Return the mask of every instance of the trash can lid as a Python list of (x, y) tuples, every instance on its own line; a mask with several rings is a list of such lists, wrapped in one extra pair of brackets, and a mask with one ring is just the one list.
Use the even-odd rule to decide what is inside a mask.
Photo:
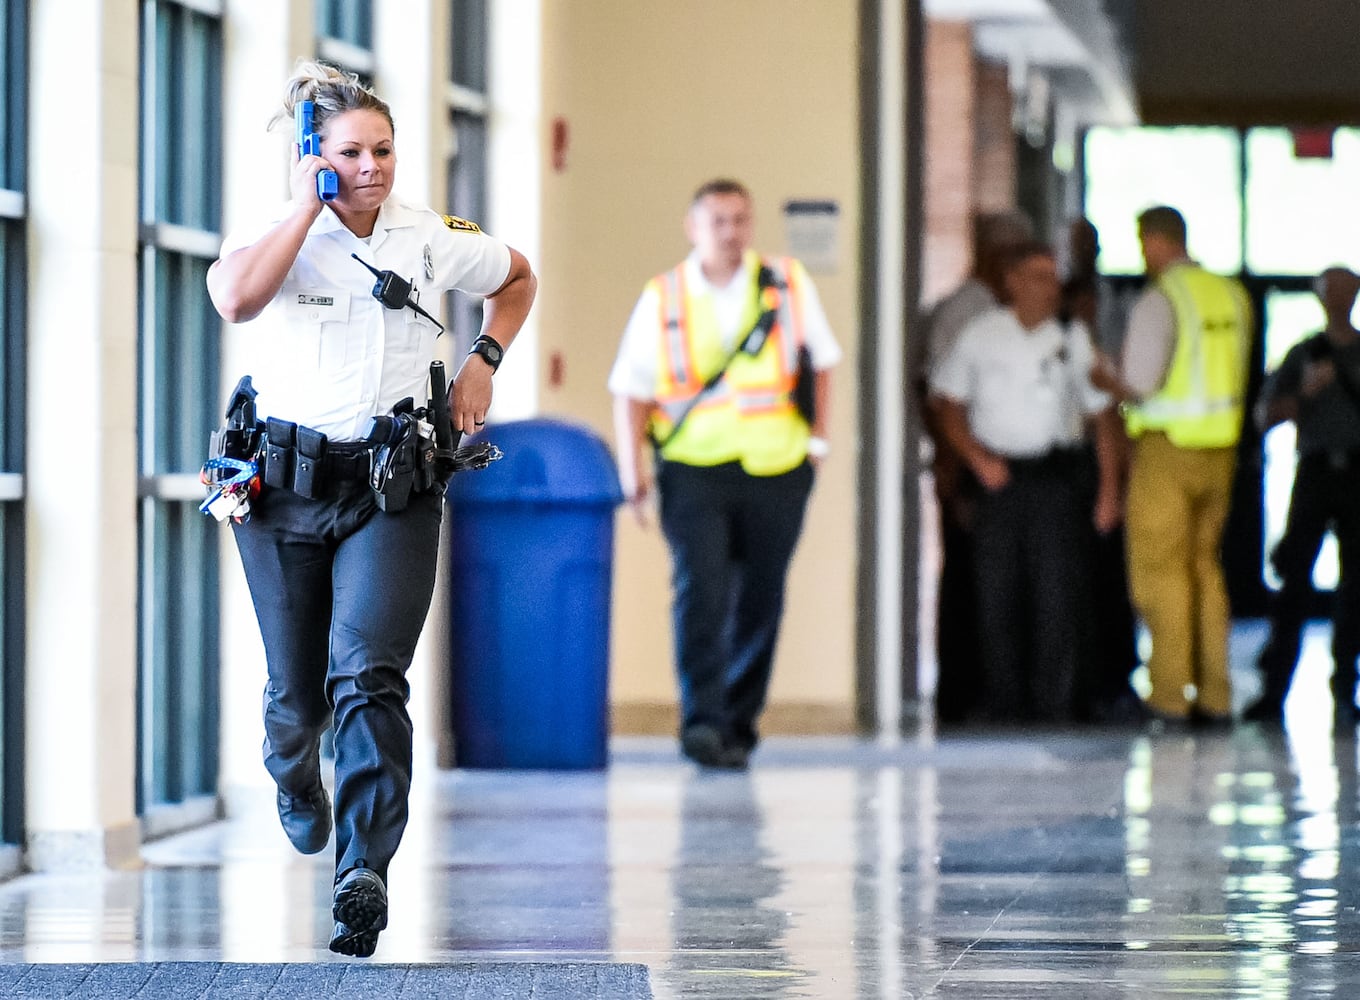
[(489, 425), (463, 443), (484, 439), (496, 445), (505, 456), (483, 470), (460, 473), (452, 477), (446, 494), (450, 503), (542, 502), (618, 505), (623, 499), (614, 459), (606, 443), (588, 427), (557, 420), (539, 418)]

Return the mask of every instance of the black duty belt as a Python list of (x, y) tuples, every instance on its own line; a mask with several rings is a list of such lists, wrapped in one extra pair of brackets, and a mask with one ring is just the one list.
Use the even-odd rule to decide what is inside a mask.
[(322, 464), (328, 478), (332, 481), (352, 481), (367, 480), (371, 467), (371, 460), (374, 443), (367, 441), (330, 443)]
[(1089, 453), (1085, 448), (1079, 447), (1055, 448), (1038, 455), (1019, 457), (1007, 457), (1006, 460), (1013, 472), (1022, 473), (1028, 472), (1041, 473), (1064, 472), (1081, 467), (1089, 461)]

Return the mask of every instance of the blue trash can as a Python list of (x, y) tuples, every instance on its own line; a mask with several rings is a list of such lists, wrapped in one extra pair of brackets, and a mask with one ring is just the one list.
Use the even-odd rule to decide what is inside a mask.
[(594, 769), (607, 764), (608, 708), (607, 685), (614, 512), (622, 498), (614, 461), (604, 442), (589, 429), (553, 420), (535, 419), (488, 426), (480, 435), (502, 449), (504, 457), (484, 470), (455, 474), (447, 492), (451, 526), (450, 579), (452, 719), (456, 766), (479, 768)]

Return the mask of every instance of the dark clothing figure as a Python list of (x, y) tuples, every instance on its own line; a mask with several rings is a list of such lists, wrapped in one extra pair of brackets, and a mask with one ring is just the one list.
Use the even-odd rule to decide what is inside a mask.
[(1247, 709), (1247, 717), (1263, 721), (1280, 721), (1299, 655), (1303, 628), (1313, 596), (1312, 571), (1328, 529), (1335, 533), (1340, 551), (1341, 574), (1333, 602), (1331, 654), (1333, 659), (1332, 690), (1339, 721), (1354, 721), (1357, 658), (1360, 654), (1360, 514), (1360, 337), (1338, 345), (1322, 332), (1294, 346), (1268, 382), (1262, 397), (1265, 409), (1278, 401), (1292, 401), (1296, 415), (1298, 460), (1285, 531), (1272, 554), (1272, 564), (1282, 583), (1270, 607), (1270, 635), (1257, 661), (1264, 685), (1261, 698)]
[[(1130, 677), (1139, 664), (1136, 636), (1136, 618), (1129, 591), (1124, 529), (1121, 523), (1104, 532), (1092, 530), (1089, 537), (1091, 622), (1088, 657), (1081, 665), (1076, 687), (1077, 715), (1094, 722), (1127, 722), (1141, 719), (1141, 700), (1131, 686)], [(1090, 332), (1096, 349), (1108, 357), (1119, 355), (1125, 323), (1109, 282), (1098, 274), (1099, 233), (1090, 221), (1080, 217), (1069, 225), (1069, 272), (1064, 283), (1059, 318), (1065, 325), (1080, 321)], [(1129, 447), (1121, 428), (1116, 437), (1121, 480), (1127, 471)], [(1096, 455), (1090, 455), (1090, 505), (1096, 498)]]
[(1037, 459), (1009, 459), (1010, 481), (999, 490), (986, 492), (980, 500), (973, 547), (980, 643), (985, 666), (984, 711), (989, 720), (1063, 722), (1072, 719), (1078, 680), (1090, 646), (1090, 505), (1084, 479), (1086, 457), (1083, 449), (1057, 450)]
[(800, 533), (814, 478), (812, 465), (805, 463), (785, 474), (765, 477), (750, 476), (735, 462), (706, 469), (662, 460), (657, 470), (661, 527), (672, 554), (674, 596), (672, 614), (684, 728), (710, 726), (723, 732), (731, 743), (749, 752), (758, 741), (756, 724), (765, 703), (783, 609), (787, 573)]

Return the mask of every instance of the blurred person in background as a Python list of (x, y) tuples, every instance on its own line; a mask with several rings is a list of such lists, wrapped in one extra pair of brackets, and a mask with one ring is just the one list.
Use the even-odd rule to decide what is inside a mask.
[(1158, 725), (1227, 725), (1233, 721), (1228, 656), (1230, 615), (1220, 551), (1230, 503), (1245, 402), (1253, 324), (1250, 302), (1240, 282), (1208, 272), (1188, 257), (1185, 217), (1172, 206), (1155, 206), (1139, 215), (1138, 230), (1149, 281), (1131, 313), (1119, 366), (1101, 362), (1092, 373), (1093, 380), (1121, 403), (1127, 432), (1133, 443), (1126, 512), (1128, 566), (1133, 602), (1151, 636), (1149, 711)]
[(926, 375), (920, 386), (925, 427), (933, 445), (932, 472), (938, 507), (942, 553), (937, 595), (936, 633), (938, 676), (935, 703), (937, 718), (943, 723), (964, 723), (981, 712), (981, 676), (971, 532), (980, 488), (970, 469), (939, 428), (935, 408), (926, 404), (930, 372), (951, 352), (963, 329), (976, 318), (997, 309), (1005, 298), (1004, 269), (1013, 250), (1032, 238), (1032, 225), (1023, 214), (1012, 212), (979, 214), (973, 222), (974, 256), (972, 274), (933, 307), (926, 324)]
[(681, 706), (680, 749), (701, 768), (744, 769), (758, 741), (757, 721), (764, 708), (784, 604), (785, 582), (818, 466), (829, 454), (831, 371), (841, 356), (813, 282), (799, 260), (759, 255), (754, 249), (754, 203), (748, 188), (733, 179), (714, 179), (693, 194), (683, 227), (693, 249), (684, 261), (647, 283), (627, 324), (608, 383), (613, 395), (620, 479), (626, 500), (641, 524), (654, 491), (672, 560), (672, 627)]
[[(1136, 618), (1130, 598), (1125, 547), (1126, 543), (1122, 508), (1118, 521), (1105, 532), (1095, 531), (1092, 543), (1092, 647), (1090, 660), (1078, 685), (1078, 713), (1093, 722), (1132, 723), (1142, 721), (1142, 702), (1131, 683), (1131, 675), (1139, 665), (1136, 634)], [(1099, 235), (1095, 226), (1085, 217), (1073, 220), (1068, 229), (1067, 273), (1064, 280), (1060, 320), (1066, 324), (1079, 322), (1087, 328), (1100, 356), (1115, 356), (1123, 336), (1122, 325), (1116, 317), (1117, 305), (1108, 283), (1098, 272)], [(1115, 445), (1121, 497), (1124, 491), (1130, 456), (1129, 443), (1113, 407), (1099, 418), (1109, 422), (1110, 441)], [(1098, 468), (1093, 441), (1090, 468)], [(1098, 477), (1091, 475), (1092, 503)]]
[(1312, 581), (1314, 567), (1328, 529), (1335, 533), (1340, 553), (1340, 577), (1333, 600), (1331, 652), (1333, 663), (1331, 682), (1337, 731), (1355, 726), (1356, 657), (1360, 656), (1360, 335), (1351, 319), (1360, 285), (1360, 276), (1345, 267), (1332, 267), (1320, 274), (1314, 286), (1327, 316), (1325, 328), (1293, 346), (1266, 383), (1255, 415), (1262, 431), (1291, 420), (1296, 426), (1297, 463), (1285, 530), (1270, 558), (1282, 585), (1271, 599), (1270, 633), (1256, 663), (1262, 679), (1262, 693), (1244, 712), (1245, 719), (1282, 725), (1284, 705), (1300, 654), (1302, 632), (1314, 592)]
[[(1015, 249), (1003, 271), (1007, 307), (992, 310), (971, 322), (931, 374), (931, 401), (941, 433), (982, 485), (973, 526), (974, 584), (982, 668), (981, 698), (985, 721), (1066, 723), (1075, 719), (1077, 684), (1090, 653), (1090, 527), (1106, 532), (1118, 518), (1119, 497), (1110, 421), (1098, 419), (1109, 410), (1109, 398), (1089, 382), (1095, 352), (1083, 325), (1058, 322), (1061, 288), (1053, 250), (1033, 241)], [(1093, 510), (1088, 489), (1087, 435), (1096, 439), (1101, 479)]]

